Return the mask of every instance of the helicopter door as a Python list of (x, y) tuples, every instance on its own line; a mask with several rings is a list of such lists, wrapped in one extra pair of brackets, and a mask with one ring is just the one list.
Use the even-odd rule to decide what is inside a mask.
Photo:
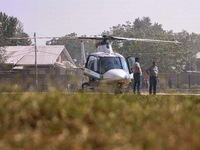
[(129, 71), (129, 74), (132, 74), (133, 73), (132, 70), (135, 64), (135, 57), (131, 56), (127, 57), (126, 59)]
[(86, 64), (86, 68), (84, 70), (84, 75), (89, 76), (91, 78), (96, 79), (100, 79), (100, 74), (98, 73), (98, 69), (97, 64), (98, 60), (96, 56), (89, 56)]

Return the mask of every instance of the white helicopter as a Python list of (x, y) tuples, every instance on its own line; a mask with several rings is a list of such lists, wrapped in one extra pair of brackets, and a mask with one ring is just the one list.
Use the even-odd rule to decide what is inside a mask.
[(173, 43), (177, 44), (180, 42), (176, 41), (172, 41), (156, 40), (148, 39), (126, 38), (109, 36), (105, 34), (101, 36), (103, 37), (77, 37), (73, 39), (82, 39), (100, 40), (102, 41), (97, 44), (97, 47), (96, 52), (89, 54), (89, 55), (86, 61), (85, 56), (84, 45), (82, 41), (82, 58), (83, 72), (84, 76), (82, 82), (82, 89), (86, 89), (90, 91), (95, 91), (99, 87), (104, 88), (106, 85), (106, 88), (111, 87), (110, 89), (113, 89), (115, 93), (120, 93), (122, 92), (122, 88), (128, 85), (133, 77), (132, 69), (135, 63), (135, 58), (134, 56), (130, 56), (126, 58), (125, 59), (122, 55), (113, 52), (111, 45), (112, 44), (107, 41), (116, 40), (120, 40), (118, 41), (125, 40), (134, 41), (149, 42), (160, 43), (158, 42), (167, 43)]
[[(111, 45), (108, 41), (116, 40), (120, 41), (124, 40), (133, 41), (147, 42), (160, 43), (173, 43), (178, 44), (181, 42), (175, 41), (156, 40), (150, 39), (127, 38), (119, 37), (115, 37), (104, 34), (104, 35), (97, 37), (99, 36), (91, 37), (68, 37), (64, 39), (67, 40), (82, 40), (86, 39), (95, 40), (100, 40), (102, 41), (97, 44), (96, 52), (89, 54), (89, 55), (86, 61), (85, 54), (85, 53), (83, 41), (81, 41), (82, 45), (81, 52), (82, 50), (82, 56), (81, 67), (71, 68), (65, 67), (67, 66), (62, 65), (58, 66), (67, 69), (83, 69), (83, 74), (84, 76), (82, 80), (82, 89), (86, 89), (90, 91), (95, 91), (100, 87), (105, 87), (101, 85), (105, 85), (107, 87), (111, 87), (111, 89), (114, 89), (115, 93), (120, 93), (122, 92), (122, 88), (129, 84), (131, 80), (133, 77), (132, 69), (135, 63), (135, 58), (134, 56), (130, 56), (126, 58), (125, 59), (122, 55), (113, 52)], [(33, 38), (26, 37), (22, 38), (9, 38), (12, 39), (34, 39), (35, 43), (35, 48), (36, 46), (36, 39), (60, 38), (61, 37), (38, 37), (36, 38), (35, 33)]]

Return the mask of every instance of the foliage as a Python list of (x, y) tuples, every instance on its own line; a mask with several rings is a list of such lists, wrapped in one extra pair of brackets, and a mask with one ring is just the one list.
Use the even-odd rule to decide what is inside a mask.
[(5, 49), (4, 47), (0, 47), (0, 63), (2, 63), (6, 60)]
[[(77, 60), (76, 65), (79, 65), (81, 61), (81, 40), (67, 40), (67, 38), (72, 37), (77, 37), (77, 34), (76, 33), (72, 33), (70, 34), (69, 34), (65, 36), (58, 39), (53, 39), (47, 42), (47, 45), (65, 45), (65, 47), (68, 51), (70, 55), (72, 58)], [(84, 48), (85, 50), (86, 56), (95, 51), (96, 51), (95, 48), (95, 41), (89, 40), (83, 40), (84, 44)]]
[(16, 38), (24, 37), (28, 37), (28, 33), (27, 35), (23, 30), (23, 24), (15, 17), (6, 15), (5, 13), (1, 12), (0, 13), (0, 24), (1, 22), (0, 31), (0, 37), (1, 41), (0, 42), (0, 46), (8, 46), (25, 45), (29, 45), (31, 44), (31, 40), (27, 39), (19, 40), (8, 40), (8, 38), (18, 37)]
[(200, 132), (199, 128), (200, 122), (199, 118), (200, 112), (200, 96), (153, 96), (131, 95), (93, 94), (64, 94), (53, 91), (50, 93), (13, 93), (0, 95), (0, 149), (8, 150), (13, 149), (35, 149), (39, 150), (52, 149), (65, 149), (78, 150), (85, 149), (89, 150), (96, 149), (106, 150), (111, 149), (144, 149), (148, 150), (161, 149), (178, 149), (182, 150), (187, 149), (200, 149), (199, 136)]
[(163, 29), (161, 24), (156, 23), (152, 24), (149, 17), (144, 17), (141, 19), (137, 18), (133, 23), (129, 22), (125, 24), (114, 26), (108, 32), (104, 32), (110, 35), (117, 36), (127, 37), (132, 38), (144, 38), (148, 39), (167, 40), (172, 40), (170, 41), (176, 40), (184, 44), (170, 44), (158, 43), (156, 44), (152, 43), (138, 42), (122, 41), (121, 43), (113, 42), (113, 49), (118, 52), (127, 57), (131, 55), (136, 56), (141, 58), (141, 65), (143, 69), (149, 68), (147, 67), (152, 64), (152, 61), (157, 61), (158, 63), (159, 70), (161, 73), (176, 72), (181, 72), (189, 70), (196, 70), (195, 62), (196, 60), (195, 55), (200, 49), (200, 36), (194, 33), (190, 34), (183, 30), (182, 32), (178, 33), (173, 33), (173, 31), (166, 31)]
[[(156, 23), (152, 23), (149, 17), (143, 17), (142, 19), (138, 18), (132, 23), (128, 21), (124, 24), (118, 24), (117, 26), (113, 26), (109, 31), (105, 31), (102, 33), (118, 37), (137, 38), (141, 38), (161, 40), (168, 40), (172, 41), (176, 40), (183, 43), (181, 44), (151, 43), (131, 41), (123, 41), (119, 42), (115, 41), (112, 43), (114, 51), (119, 53), (126, 57), (131, 56), (136, 56), (141, 58), (141, 66), (144, 71), (152, 64), (152, 61), (157, 61), (160, 73), (168, 73), (173, 72), (178, 73), (190, 70), (197, 70), (196, 61), (196, 55), (200, 50), (200, 35), (194, 33), (190, 34), (184, 30), (182, 32), (176, 33), (172, 31), (167, 31), (163, 29), (161, 24)], [(57, 40), (55, 39), (50, 40), (48, 44), (55, 45), (61, 44), (65, 44), (66, 49), (67, 49), (72, 57), (78, 60), (76, 64), (79, 64), (81, 59), (81, 52), (80, 54), (81, 46), (80, 41), (70, 40), (66, 40), (66, 37), (75, 37), (78, 35), (75, 33), (71, 33)], [(85, 45), (86, 53), (89, 54), (94, 51), (95, 45), (95, 41), (91, 40), (85, 40)]]

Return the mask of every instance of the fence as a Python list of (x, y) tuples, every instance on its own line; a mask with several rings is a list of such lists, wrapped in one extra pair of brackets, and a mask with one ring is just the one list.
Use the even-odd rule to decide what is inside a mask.
[[(159, 75), (160, 81), (158, 84), (158, 90), (173, 89), (179, 90), (180, 89), (187, 89), (191, 90), (192, 89), (196, 89), (196, 90), (200, 89), (200, 74), (196, 73), (167, 73), (165, 74), (161, 74)], [(61, 91), (78, 91), (81, 87), (81, 75), (77, 75), (72, 74), (74, 75), (38, 75), (38, 90), (43, 91), (48, 91), (48, 87), (53, 87)], [(19, 88), (23, 91), (35, 90), (35, 76), (33, 75), (29, 75), (20, 73), (6, 72), (0, 72), (0, 86), (3, 91), (8, 91), (17, 88), (15, 89)], [(144, 85), (146, 86), (142, 86), (144, 90), (148, 90), (148, 85)], [(147, 74), (142, 77), (144, 78), (149, 79), (148, 78)], [(145, 83), (148, 84), (148, 82)]]
[[(157, 85), (157, 88), (158, 92), (169, 92), (169, 90), (174, 91), (172, 90), (179, 91), (195, 91), (200, 92), (200, 74), (198, 73), (163, 73), (159, 75), (159, 81)], [(149, 79), (148, 75), (144, 74), (141, 80), (142, 84), (142, 92), (148, 92), (149, 84)], [(144, 79), (145, 77), (145, 81)]]
[(29, 75), (21, 73), (11, 72), (0, 72), (0, 85), (1, 91), (19, 91), (17, 90), (24, 91), (34, 91), (37, 89), (39, 91), (48, 91), (49, 88), (52, 87), (60, 91), (77, 91), (80, 86), (81, 88), (80, 81), (78, 78), (78, 76), (70, 75), (46, 75), (38, 75), (38, 84), (36, 89), (35, 79), (35, 76), (29, 74)]
[(159, 75), (162, 77), (163, 76), (164, 78), (163, 82), (164, 82), (165, 87), (172, 88), (188, 89), (192, 88), (190, 89), (195, 89), (200, 88), (200, 74), (196, 73), (169, 73), (167, 74), (163, 74)]

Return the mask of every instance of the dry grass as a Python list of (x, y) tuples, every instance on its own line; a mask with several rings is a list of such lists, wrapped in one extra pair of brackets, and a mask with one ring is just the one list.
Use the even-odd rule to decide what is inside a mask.
[(82, 93), (76, 94), (65, 94), (53, 91), (48, 93), (18, 93), (0, 94), (0, 150), (24, 149), (29, 150), (67, 150), (95, 150), (133, 150), (131, 149), (140, 150), (144, 149), (151, 150), (171, 150), (200, 149), (200, 118), (200, 96), (158, 96), (140, 95), (136, 96), (131, 94), (127, 95), (97, 94), (86, 94)]

